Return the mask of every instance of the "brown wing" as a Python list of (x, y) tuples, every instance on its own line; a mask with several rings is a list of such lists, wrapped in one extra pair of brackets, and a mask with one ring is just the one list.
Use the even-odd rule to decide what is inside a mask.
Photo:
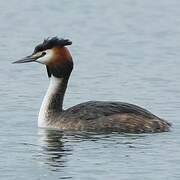
[(71, 116), (76, 117), (82, 119), (91, 120), (99, 118), (103, 116), (110, 116), (115, 114), (119, 114), (130, 113), (132, 114), (144, 116), (144, 117), (152, 119), (155, 118), (159, 119), (158, 117), (154, 115), (150, 112), (138, 106), (132, 104), (120, 102), (99, 101), (87, 101), (89, 102), (82, 103), (65, 110), (64, 116)]

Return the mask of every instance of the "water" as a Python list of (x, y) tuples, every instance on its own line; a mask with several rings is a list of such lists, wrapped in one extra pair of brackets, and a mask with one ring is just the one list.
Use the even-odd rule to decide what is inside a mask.
[[(0, 2), (0, 54), (1, 60), (0, 71), (1, 75), (0, 86), (0, 166), (0, 180), (36, 180), (63, 179), (92, 180), (113, 179), (132, 180), (136, 179), (143, 180), (180, 180), (180, 142), (179, 138), (180, 130), (180, 80), (180, 59), (180, 13), (179, 9), (180, 1), (176, 0), (143, 1), (139, 0), (121, 0), (117, 1), (103, 0), (71, 1), (59, 0), (29, 1), (8, 0)], [(37, 128), (37, 116), (48, 82), (45, 67), (39, 64), (13, 65), (10, 63), (31, 53), (35, 45), (41, 42), (43, 38), (56, 35), (71, 39), (74, 44), (70, 47), (75, 63), (75, 68), (72, 74), (65, 100), (65, 107), (69, 107), (78, 103), (90, 100), (116, 100), (134, 103), (144, 107), (173, 124), (171, 132), (159, 134), (132, 135), (128, 134), (92, 134), (82, 133), (76, 134), (45, 130)]]

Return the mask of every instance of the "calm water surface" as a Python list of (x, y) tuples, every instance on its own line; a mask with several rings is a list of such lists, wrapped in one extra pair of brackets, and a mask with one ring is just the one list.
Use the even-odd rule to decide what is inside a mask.
[[(180, 180), (180, 174), (180, 81), (180, 10), (180, 1), (176, 0), (143, 1), (139, 0), (103, 0), (71, 1), (59, 0), (29, 1), (8, 0), (0, 2), (0, 72), (1, 76), (0, 83), (0, 176), (0, 180), (47, 180), (51, 179), (100, 180), (104, 179), (123, 180), (155, 180)], [(31, 53), (35, 45), (41, 42), (43, 38), (54, 35), (69, 38), (74, 42), (70, 49), (74, 57), (75, 67), (70, 80), (64, 106), (68, 107), (87, 100), (116, 100), (134, 103), (144, 107), (161, 117), (174, 124), (171, 132), (159, 134), (133, 135), (127, 134), (114, 134), (104, 135), (81, 133), (62, 133), (58, 131), (50, 131), (37, 128), (37, 115), (48, 84), (45, 67), (38, 64), (12, 65), (11, 62)]]

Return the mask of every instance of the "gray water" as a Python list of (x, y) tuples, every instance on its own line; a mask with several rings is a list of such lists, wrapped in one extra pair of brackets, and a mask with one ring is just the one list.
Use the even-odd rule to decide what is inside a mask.
[[(180, 70), (180, 0), (161, 0), (157, 1), (147, 0), (97, 0), (76, 1), (60, 0), (29, 1), (7, 0), (0, 3), (0, 98), (0, 180), (47, 180), (51, 179), (94, 180), (120, 180), (155, 180), (180, 180), (180, 142), (179, 138), (180, 130)], [(48, 84), (45, 66), (33, 63), (24, 65), (12, 65), (11, 62), (30, 54), (35, 46), (47, 37), (56, 36), (72, 39), (73, 43), (70, 49), (74, 58), (75, 67), (70, 80), (64, 106), (69, 107), (88, 100), (113, 100), (134, 103), (146, 108), (155, 114), (167, 120), (173, 124), (171, 131), (167, 133), (138, 135), (132, 134), (108, 134), (64, 133), (37, 128), (37, 115)]]

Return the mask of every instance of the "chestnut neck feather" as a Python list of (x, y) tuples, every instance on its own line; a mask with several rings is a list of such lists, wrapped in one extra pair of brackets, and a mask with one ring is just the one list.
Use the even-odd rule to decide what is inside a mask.
[(69, 51), (66, 47), (56, 47), (52, 49), (54, 54), (53, 60), (45, 67), (47, 67), (47, 71), (49, 78), (52, 75), (59, 78), (69, 78), (71, 72), (73, 68), (73, 63), (71, 55)]
[(71, 73), (73, 68), (73, 63), (71, 59), (71, 61), (69, 60), (63, 60), (65, 61), (61, 62), (61, 64), (52, 65), (48, 66), (48, 65), (46, 66), (48, 75), (50, 78), (52, 74), (54, 77), (61, 78), (69, 78), (69, 77)]

